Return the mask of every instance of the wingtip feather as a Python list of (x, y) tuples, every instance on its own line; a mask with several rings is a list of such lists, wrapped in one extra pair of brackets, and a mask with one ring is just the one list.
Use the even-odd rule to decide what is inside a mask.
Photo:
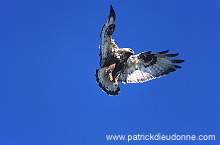
[(179, 55), (179, 53), (175, 53), (173, 54), (165, 54), (167, 58), (168, 57), (175, 57)]
[(160, 54), (164, 54), (169, 52), (169, 50), (167, 50), (159, 52)]
[(175, 63), (181, 63), (185, 61), (186, 60), (181, 60), (171, 59), (170, 62)]
[(113, 5), (110, 5), (110, 9), (109, 20), (112, 16), (115, 21), (116, 18), (115, 11), (114, 10), (112, 6)]

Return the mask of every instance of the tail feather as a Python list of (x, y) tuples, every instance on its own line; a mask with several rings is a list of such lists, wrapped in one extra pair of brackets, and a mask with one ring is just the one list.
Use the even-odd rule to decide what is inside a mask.
[(99, 69), (96, 70), (96, 80), (98, 84), (99, 82), (99, 87), (103, 89), (102, 90), (108, 94), (109, 95), (118, 95), (118, 93), (120, 90), (119, 86), (115, 86), (109, 79), (108, 76), (105, 75), (105, 73), (106, 67)]

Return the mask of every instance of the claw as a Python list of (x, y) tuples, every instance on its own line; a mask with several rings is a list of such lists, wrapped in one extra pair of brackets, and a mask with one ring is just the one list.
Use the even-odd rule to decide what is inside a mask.
[(109, 80), (112, 81), (113, 81), (113, 77), (110, 77)]
[(114, 86), (118, 86), (118, 82), (116, 82), (112, 84), (116, 85)]

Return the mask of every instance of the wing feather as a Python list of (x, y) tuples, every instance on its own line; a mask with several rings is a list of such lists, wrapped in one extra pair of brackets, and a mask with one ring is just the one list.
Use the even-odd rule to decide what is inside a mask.
[(115, 12), (112, 6), (110, 6), (110, 12), (108, 18), (106, 22), (102, 28), (101, 34), (100, 35), (101, 39), (100, 50), (100, 64), (101, 68), (102, 68), (109, 65), (110, 61), (113, 56), (114, 49), (118, 49), (118, 46), (115, 44), (113, 38), (112, 40), (112, 35), (114, 32), (115, 28), (115, 24), (114, 24), (116, 17)]
[(129, 57), (127, 64), (128, 64), (126, 68), (118, 80), (124, 83), (136, 83), (148, 81), (165, 75), (176, 70), (177, 68), (181, 68), (182, 67), (174, 64), (172, 63), (181, 63), (185, 61), (183, 60), (179, 60), (168, 58), (178, 56), (178, 53), (174, 54), (165, 54), (168, 53), (168, 50), (160, 52), (151, 54), (151, 51), (148, 51)]

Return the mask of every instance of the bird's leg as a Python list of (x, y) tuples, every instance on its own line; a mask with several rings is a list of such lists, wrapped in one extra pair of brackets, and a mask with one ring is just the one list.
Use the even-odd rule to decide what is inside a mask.
[(109, 73), (109, 80), (112, 81), (113, 81), (113, 78), (112, 73)]
[(120, 74), (120, 72), (116, 77), (113, 84), (116, 86), (118, 86), (118, 81)]
[(109, 76), (109, 80), (112, 81), (113, 81), (114, 77), (113, 79), (112, 73), (114, 69), (116, 64), (114, 63), (115, 64), (111, 64), (106, 70), (106, 76), (107, 74)]

